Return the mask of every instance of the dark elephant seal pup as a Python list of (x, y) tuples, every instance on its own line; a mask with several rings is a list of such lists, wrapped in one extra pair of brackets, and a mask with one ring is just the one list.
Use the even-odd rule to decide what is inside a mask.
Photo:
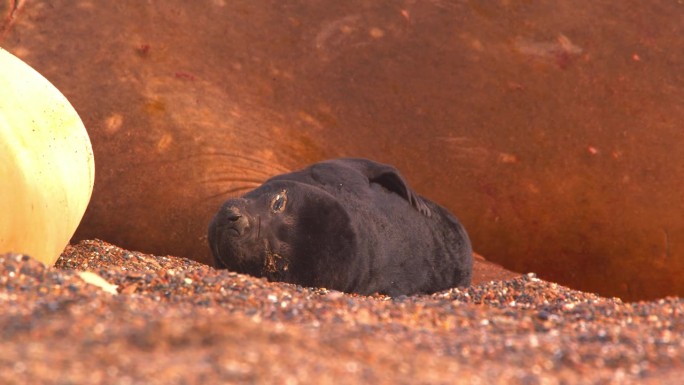
[(472, 248), (466, 231), (456, 218), (445, 209), (413, 191), (395, 167), (368, 160), (346, 158), (321, 162), (299, 171), (274, 177), (241, 198), (226, 201), (210, 223), (208, 236), (217, 266), (273, 280), (363, 294), (381, 293), (393, 296), (432, 292), (470, 284), (472, 271)]

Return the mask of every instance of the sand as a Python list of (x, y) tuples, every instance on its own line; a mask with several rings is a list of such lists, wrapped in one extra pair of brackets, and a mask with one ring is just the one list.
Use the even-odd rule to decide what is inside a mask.
[(397, 297), (351, 295), (320, 288), (307, 288), (221, 271), (183, 258), (145, 255), (95, 240), (68, 247), (53, 268), (45, 266), (25, 255), (0, 255), (0, 329), (3, 337), (0, 352), (0, 384), (206, 384), (229, 383), (317, 384), (617, 384), (627, 383), (680, 384), (684, 375), (684, 306), (678, 297), (648, 302), (628, 303), (570, 289), (528, 274), (503, 281), (484, 282), (466, 289), (454, 289), (427, 296)]

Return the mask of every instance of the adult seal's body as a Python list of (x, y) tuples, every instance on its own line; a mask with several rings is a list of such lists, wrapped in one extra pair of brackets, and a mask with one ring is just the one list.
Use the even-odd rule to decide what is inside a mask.
[(420, 196), (412, 190), (394, 167), (363, 159), (345, 158), (318, 163), (299, 171), (274, 177), (241, 198), (228, 200), (219, 210), (209, 227), (209, 243), (216, 259), (216, 265), (235, 271), (308, 286), (316, 286), (363, 294), (380, 293), (394, 296), (433, 292), (452, 287), (470, 285), (472, 270), (472, 249), (466, 231), (456, 218), (442, 207)]
[(431, 198), (457, 214), (482, 255), (514, 271), (539, 273), (540, 277), (579, 289), (629, 301), (684, 294), (684, 217), (679, 204), (684, 186), (684, 161), (676, 150), (684, 145), (681, 123), (684, 119), (684, 57), (684, 36), (680, 3), (668, 0), (531, 2), (509, 1), (312, 1), (308, 0), (198, 1), (99, 1), (76, 7), (73, 0), (0, 1), (0, 45), (32, 66), (59, 88), (80, 115), (92, 141), (96, 167), (93, 197), (73, 240), (99, 238), (131, 250), (186, 257), (210, 264), (215, 261), (207, 242), (207, 225), (223, 200), (254, 190), (271, 176), (290, 172), (321, 160), (343, 156), (372, 157), (396, 165), (418, 191), (429, 191)]

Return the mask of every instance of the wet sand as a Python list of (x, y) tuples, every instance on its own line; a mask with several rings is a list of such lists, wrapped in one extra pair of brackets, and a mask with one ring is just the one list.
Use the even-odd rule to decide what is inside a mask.
[[(629, 303), (572, 290), (537, 278), (531, 274), (423, 296), (393, 298), (356, 296), (323, 289), (310, 289), (217, 270), (183, 258), (149, 255), (127, 251), (100, 241), (86, 241), (68, 248), (52, 269), (28, 257), (15, 255), (0, 256), (0, 329), (3, 337), (0, 352), (0, 383), (113, 384), (197, 384), (232, 383), (317, 384), (347, 383), (514, 384), (614, 384), (622, 383), (677, 384), (684, 373), (684, 307), (680, 298), (668, 298), (649, 302)], [(92, 271), (114, 286), (86, 283), (79, 271)]]

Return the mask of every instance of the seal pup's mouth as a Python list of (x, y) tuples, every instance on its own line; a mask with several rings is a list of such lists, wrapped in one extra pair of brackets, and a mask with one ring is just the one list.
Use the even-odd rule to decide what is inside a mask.
[(288, 270), (290, 262), (289, 259), (279, 254), (268, 251), (267, 250), (264, 254), (262, 273), (262, 276), (266, 277), (271, 281), (283, 281)]
[(268, 273), (286, 272), (289, 268), (289, 260), (286, 258), (278, 254), (270, 252), (266, 252), (264, 260), (264, 271)]

